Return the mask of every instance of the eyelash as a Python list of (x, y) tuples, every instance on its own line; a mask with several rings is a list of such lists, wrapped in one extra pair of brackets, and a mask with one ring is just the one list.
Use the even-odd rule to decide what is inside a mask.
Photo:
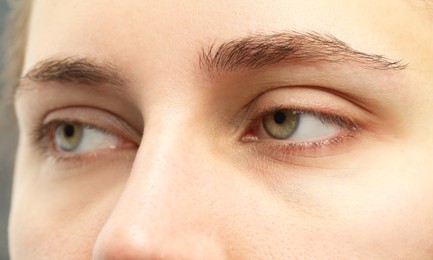
[[(50, 129), (63, 124), (79, 124), (83, 127), (87, 127), (89, 128), (96, 129), (104, 133), (109, 132), (108, 130), (96, 126), (88, 123), (82, 122), (79, 120), (54, 120), (46, 123), (42, 123), (35, 128), (32, 132), (32, 140), (36, 145), (40, 153), (47, 157), (52, 156), (57, 161), (64, 161), (74, 159), (79, 159), (84, 156), (92, 156), (93, 153), (91, 152), (83, 154), (78, 153), (76, 154), (69, 154), (66, 156), (60, 156), (53, 154), (54, 149), (55, 151), (53, 140), (51, 140), (52, 136), (52, 133), (50, 133)], [(61, 152), (55, 152), (58, 153), (63, 153)]]
[(359, 124), (354, 120), (348, 117), (335, 114), (336, 113), (322, 112), (317, 110), (294, 107), (287, 107), (283, 105), (279, 105), (266, 108), (258, 112), (256, 116), (248, 120), (247, 124), (248, 126), (247, 131), (243, 136), (241, 140), (247, 143), (265, 141), (259, 139), (251, 133), (261, 124), (263, 118), (267, 115), (282, 110), (289, 110), (301, 115), (309, 115), (313, 116), (322, 122), (322, 123), (341, 127), (342, 129), (346, 129), (348, 131), (343, 131), (327, 139), (312, 141), (300, 141), (266, 140), (267, 143), (272, 142), (271, 146), (275, 149), (282, 149), (289, 153), (299, 152), (308, 149), (314, 150), (327, 146), (344, 142), (348, 138), (353, 137), (362, 130)]
[[(290, 107), (283, 105), (269, 107), (257, 112), (255, 116), (246, 121), (247, 130), (240, 140), (246, 143), (255, 143), (260, 150), (272, 154), (278, 152), (283, 154), (283, 156), (292, 155), (314, 155), (314, 152), (322, 150), (326, 147), (345, 142), (349, 138), (353, 137), (362, 130), (356, 121), (346, 116), (342, 116), (335, 113), (325, 112), (306, 108)], [(275, 140), (259, 140), (254, 134), (254, 130), (262, 123), (262, 119), (267, 115), (280, 110), (289, 110), (301, 115), (309, 115), (313, 116), (325, 124), (341, 127), (342, 131), (333, 136), (321, 140), (305, 141)], [(48, 157), (52, 157), (57, 161), (78, 160), (95, 156), (98, 152), (93, 153), (91, 152), (87, 153), (67, 154), (60, 155), (60, 152), (52, 152), (55, 150), (50, 130), (52, 128), (62, 124), (79, 124), (85, 127), (96, 129), (103, 132), (109, 132), (109, 130), (78, 120), (65, 120), (61, 119), (51, 121), (47, 123), (40, 123), (32, 132), (32, 139), (42, 154)]]

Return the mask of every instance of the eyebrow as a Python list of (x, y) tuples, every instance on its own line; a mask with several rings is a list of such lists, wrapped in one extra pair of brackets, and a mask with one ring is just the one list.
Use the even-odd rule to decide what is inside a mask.
[(43, 82), (54, 81), (64, 83), (89, 85), (102, 84), (106, 84), (120, 87), (124, 87), (128, 84), (126, 78), (122, 76), (119, 69), (113, 64), (106, 62), (100, 62), (87, 58), (65, 57), (67, 58), (55, 59), (50, 59), (39, 62), (19, 80), (28, 79), (37, 82)]
[[(387, 70), (403, 70), (408, 66), (400, 60), (393, 60), (377, 54), (369, 54), (353, 49), (346, 43), (329, 34), (320, 34), (316, 32), (301, 33), (301, 32), (288, 31), (274, 34), (253, 34), (246, 37), (225, 42), (217, 47), (214, 43), (207, 49), (203, 48), (199, 56), (199, 66), (210, 74), (225, 71), (234, 71), (244, 69), (251, 70), (258, 69), (265, 66), (283, 62), (288, 63), (306, 64), (323, 63), (354, 63), (366, 69)], [(126, 87), (128, 82), (117, 67), (111, 63), (98, 61), (88, 58), (67, 57), (49, 59), (39, 62), (34, 66), (18, 81), (18, 88), (22, 79), (29, 79), (35, 82), (44, 82), (55, 81), (63, 83), (88, 85), (105, 84), (121, 87)]]
[(337, 63), (354, 63), (366, 69), (385, 70), (403, 70), (408, 66), (400, 60), (392, 60), (387, 58), (382, 55), (365, 53), (351, 48), (349, 44), (344, 42), (329, 34), (322, 34), (315, 32), (310, 32), (304, 33), (293, 31), (287, 31), (283, 32), (270, 34), (252, 34), (242, 38), (229, 41), (218, 46), (212, 45), (208, 48), (202, 50), (199, 56), (199, 64), (200, 68), (210, 72), (234, 71), (243, 69), (250, 70), (258, 69), (265, 66), (283, 62), (291, 64)]

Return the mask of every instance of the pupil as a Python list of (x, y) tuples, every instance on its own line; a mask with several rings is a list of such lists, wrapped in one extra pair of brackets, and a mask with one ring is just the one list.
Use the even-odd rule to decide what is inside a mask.
[(75, 130), (74, 126), (70, 125), (66, 125), (64, 128), (64, 132), (65, 136), (70, 138), (70, 137), (74, 136), (75, 132)]
[(274, 120), (277, 124), (281, 124), (285, 122), (286, 121), (286, 117), (285, 113), (284, 113), (280, 111), (279, 111), (275, 113), (274, 116)]

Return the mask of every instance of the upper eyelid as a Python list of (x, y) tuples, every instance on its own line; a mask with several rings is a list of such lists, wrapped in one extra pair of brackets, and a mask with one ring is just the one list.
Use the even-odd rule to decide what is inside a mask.
[(362, 129), (357, 122), (349, 117), (327, 112), (321, 112), (317, 110), (310, 108), (302, 108), (290, 106), (279, 105), (277, 106), (270, 107), (262, 110), (255, 116), (249, 119), (250, 124), (256, 122), (262, 118), (267, 114), (275, 112), (279, 110), (290, 110), (297, 113), (302, 114), (307, 114), (311, 115), (315, 117), (323, 122), (330, 123), (336, 123), (340, 126), (349, 129), (357, 130)]
[(105, 129), (110, 132), (138, 144), (141, 142), (141, 134), (137, 132), (134, 128), (118, 116), (107, 111), (92, 107), (83, 107), (68, 107), (55, 110), (46, 115), (43, 123), (44, 125), (49, 122), (63, 122), (78, 123), (93, 126), (98, 129)]
[(37, 126), (36, 128), (32, 130), (31, 135), (31, 140), (38, 145), (43, 145), (44, 147), (48, 146), (49, 142), (50, 142), (49, 137), (50, 139), (50, 128), (53, 127), (58, 126), (62, 124), (79, 124), (85, 127), (99, 131), (102, 133), (110, 134), (115, 135), (115, 134), (108, 130), (88, 123), (84, 123), (77, 120), (52, 120)]
[(48, 128), (53, 125), (58, 126), (62, 124), (76, 124), (80, 125), (84, 128), (88, 128), (89, 129), (98, 131), (106, 134), (110, 134), (115, 135), (114, 133), (104, 128), (90, 123), (84, 122), (82, 122), (78, 120), (55, 120), (48, 122), (43, 126)]

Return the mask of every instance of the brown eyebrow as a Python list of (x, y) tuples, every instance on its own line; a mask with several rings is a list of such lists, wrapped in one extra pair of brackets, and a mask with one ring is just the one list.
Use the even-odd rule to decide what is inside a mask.
[(121, 74), (119, 69), (111, 63), (105, 62), (99, 62), (86, 58), (82, 58), (66, 57), (68, 58), (54, 59), (50, 59), (39, 62), (27, 73), (20, 79), (29, 79), (36, 82), (42, 82), (55, 81), (64, 83), (81, 84), (89, 85), (94, 84), (107, 84), (121, 87), (125, 87), (127, 85), (127, 81)]
[[(281, 62), (292, 63), (304, 63), (308, 64), (322, 62), (344, 63), (350, 62), (355, 63), (367, 69), (388, 70), (403, 70), (408, 66), (400, 60), (392, 60), (381, 55), (364, 53), (353, 49), (346, 43), (329, 34), (320, 34), (316, 32), (304, 33), (289, 31), (275, 34), (254, 34), (238, 39), (232, 40), (222, 44), (218, 47), (212, 45), (207, 49), (202, 49), (199, 59), (199, 66), (209, 72), (233, 71), (243, 69), (255, 69)], [(65, 57), (65, 58), (44, 60), (36, 64), (21, 80), (28, 79), (37, 82), (57, 81), (57, 82), (88, 85), (95, 84), (107, 84), (122, 87), (127, 86), (127, 80), (121, 74), (119, 69), (111, 63), (105, 62), (98, 62), (88, 58)]]
[(352, 48), (346, 43), (329, 34), (322, 34), (315, 32), (310, 32), (304, 33), (292, 31), (285, 32), (270, 34), (255, 34), (249, 35), (243, 38), (232, 40), (222, 44), (217, 47), (213, 44), (207, 49), (202, 49), (199, 58), (199, 62), (200, 68), (209, 72), (234, 71), (242, 69), (258, 69), (265, 66), (282, 62), (291, 63), (304, 63), (309, 64), (322, 62), (343, 63), (351, 62), (357, 64), (366, 69), (391, 70), (403, 70), (408, 66), (399, 60), (392, 60), (387, 58), (382, 55), (363, 53)]

